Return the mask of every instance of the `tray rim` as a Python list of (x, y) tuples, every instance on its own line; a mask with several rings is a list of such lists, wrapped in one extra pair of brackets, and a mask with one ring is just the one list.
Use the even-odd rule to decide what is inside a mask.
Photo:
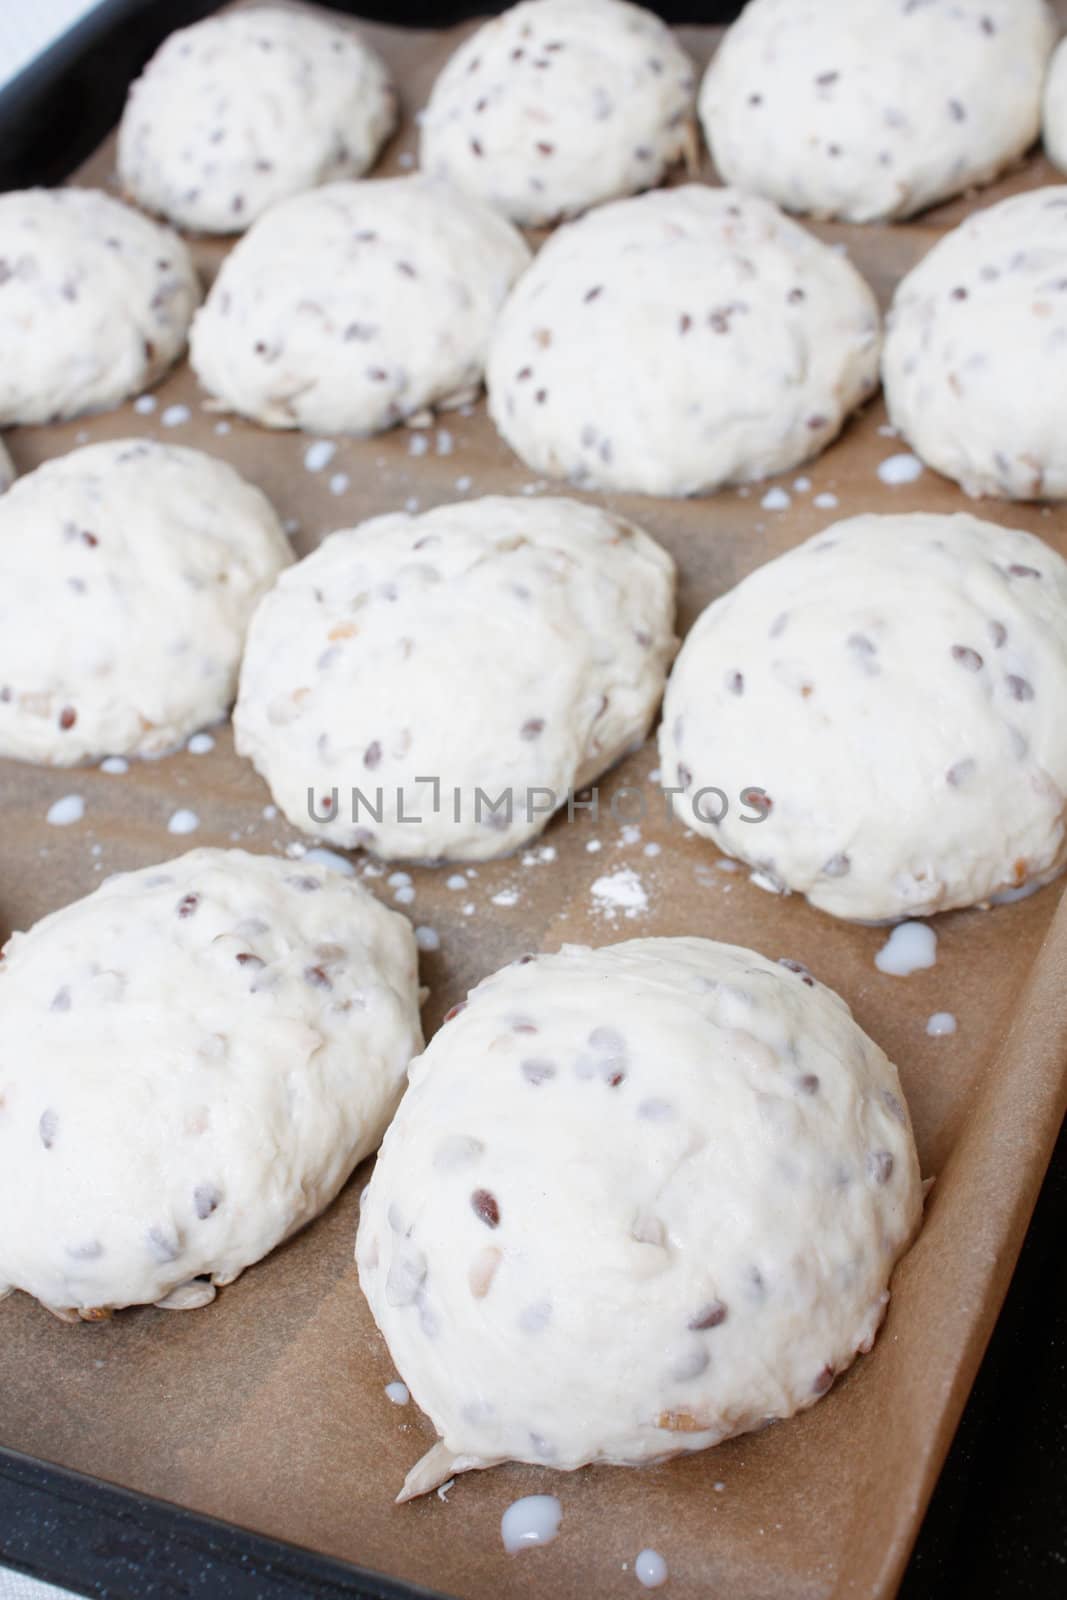
[[(75, 1593), (131, 1600), (150, 1591), (153, 1580), (171, 1583), (193, 1572), (203, 1583), (205, 1557), (224, 1575), (233, 1600), (325, 1600), (342, 1595), (364, 1600), (449, 1600), (445, 1594), (249, 1528), (17, 1450), (0, 1442), (0, 1565)], [(154, 0), (101, 0), (0, 89), (0, 149), (14, 149), (14, 155), (0, 163), (0, 190), (27, 185), (13, 180), (15, 164), (24, 156), (17, 135), (46, 99), (62, 90), (64, 78), (106, 52), (112, 57), (122, 24), (137, 16), (145, 25), (138, 42), (123, 41), (123, 93), (157, 44), (175, 28), (222, 9), (228, 0), (169, 0), (165, 7)], [(1002, 1310), (1056, 1145), (1057, 1130), (1051, 1129), (1045, 1162), (1032, 1172), (1028, 1191), (1016, 1194), (1010, 1238), (1004, 1240), (1013, 1266), (1002, 1293), (987, 1297), (971, 1328), (972, 1376), (956, 1384), (941, 1413), (939, 1435), (933, 1436), (915, 1483), (912, 1538), (898, 1551), (886, 1549), (873, 1591), (893, 1596), (903, 1581), (932, 1496)], [(1067, 920), (1067, 883), (1012, 1015), (1021, 1007), (1046, 955), (1055, 923)], [(54, 177), (33, 176), (30, 182), (64, 182), (84, 157), (70, 152)], [(343, 0), (316, 0), (356, 17)], [(96, 147), (101, 133), (85, 134), (86, 154)], [(1058, 1096), (1067, 1102), (1067, 1063)], [(135, 1555), (129, 1551), (130, 1538), (140, 1541)]]

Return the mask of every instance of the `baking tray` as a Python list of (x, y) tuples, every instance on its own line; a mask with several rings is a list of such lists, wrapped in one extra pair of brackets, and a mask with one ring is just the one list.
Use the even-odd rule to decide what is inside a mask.
[[(941, 955), (934, 971), (900, 981), (876, 973), (872, 958), (884, 934), (831, 923), (800, 902), (770, 898), (739, 875), (718, 872), (711, 849), (665, 827), (653, 811), (638, 831), (609, 819), (556, 825), (527, 857), (480, 867), (462, 894), (445, 887), (450, 872), (413, 871), (416, 922), (437, 929), (443, 948), (424, 962), (430, 1028), (476, 978), (523, 949), (656, 933), (701, 932), (800, 958), (846, 995), (862, 1023), (899, 1062), (927, 1174), (938, 1175), (922, 1237), (895, 1277), (892, 1312), (876, 1349), (804, 1418), (688, 1460), (634, 1472), (596, 1468), (562, 1479), (521, 1466), (470, 1476), (442, 1502), (395, 1509), (390, 1496), (429, 1434), (424, 1420), (391, 1406), (382, 1392), (393, 1372), (360, 1298), (350, 1255), (360, 1174), (323, 1218), (193, 1317), (133, 1311), (102, 1327), (63, 1329), (19, 1296), (0, 1308), (0, 1440), (37, 1461), (6, 1455), (0, 1474), (0, 1511), (42, 1495), (127, 1530), (97, 1539), (112, 1565), (105, 1579), (51, 1562), (52, 1575), (117, 1593), (178, 1586), (183, 1561), (212, 1563), (209, 1589), (257, 1570), (260, 1594), (284, 1580), (301, 1592), (407, 1593), (411, 1581), (461, 1596), (633, 1595), (635, 1551), (652, 1543), (669, 1559), (672, 1593), (764, 1596), (892, 1595), (1003, 1296), (1067, 1099), (1067, 921), (1056, 886), (994, 913), (965, 912), (938, 919)], [(116, 778), (93, 771), (55, 773), (0, 764), (0, 921), (5, 932), (90, 889), (105, 872), (162, 858), (195, 841), (285, 850), (295, 836), (263, 811), (270, 797), (220, 729), (210, 756), (181, 755)], [(370, 442), (340, 442), (327, 471), (308, 473), (303, 438), (269, 435), (236, 420), (221, 434), (184, 368), (163, 383), (150, 417), (124, 410), (79, 424), (15, 431), (9, 442), (22, 470), (81, 442), (140, 432), (214, 450), (262, 484), (297, 531), (301, 554), (329, 530), (418, 497), (421, 507), (471, 494), (544, 490), (493, 435), (483, 411), (440, 418), (424, 456), (413, 458), (406, 429)], [(778, 480), (791, 496), (787, 511), (764, 510), (761, 490), (684, 503), (615, 495), (599, 497), (642, 522), (672, 550), (681, 567), (681, 626), (743, 573), (837, 517), (862, 509), (958, 509), (960, 491), (930, 474), (896, 489), (878, 481), (875, 464), (901, 447), (880, 433), (885, 413), (874, 403), (813, 466)], [(896, 279), (967, 206), (959, 201), (904, 227), (817, 230), (847, 246), (884, 301)], [(401, 170), (414, 145), (410, 118), (454, 38), (367, 26), (403, 84), (406, 122), (381, 171)], [(497, 1539), (498, 1515), (513, 1498), (539, 1488), (561, 1495), (564, 1529), (554, 1546), (509, 1560)], [(632, 917), (606, 909), (595, 884), (627, 867), (638, 873), (648, 902)], [(989, 518), (1029, 528), (1067, 551), (1063, 513), (989, 504)], [(61, 831), (43, 821), (51, 801), (74, 791), (86, 799), (85, 822)], [(979, 201), (1058, 177), (1035, 157)], [(614, 773), (603, 793), (651, 779), (651, 746)], [(962, 1022), (953, 1039), (927, 1039), (924, 1018), (947, 1008)], [(167, 818), (193, 806), (202, 822), (192, 841), (168, 835)], [(0, 1554), (28, 1566), (30, 1560), (0, 1519)], [(108, 146), (78, 176), (107, 182), (112, 162)], [(331, 1556), (382, 1569), (400, 1583), (331, 1565)], [(685, 31), (694, 54), (706, 59), (713, 34)], [(175, 1558), (166, 1578), (154, 1565), (162, 1537)], [(218, 265), (219, 245), (197, 246), (206, 273)], [(264, 1534), (321, 1552), (279, 1551)], [(384, 874), (367, 882), (388, 901), (393, 893)], [(492, 905), (502, 890), (518, 895), (512, 907)], [(813, 501), (831, 492), (839, 503), (831, 512)]]

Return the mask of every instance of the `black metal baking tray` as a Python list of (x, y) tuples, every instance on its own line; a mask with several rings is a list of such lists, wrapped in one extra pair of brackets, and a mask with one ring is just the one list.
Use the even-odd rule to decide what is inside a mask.
[[(1063, 1269), (1063, 1240), (1067, 1233), (1067, 1134), (1062, 1134), (999, 1322), (924, 1523), (900, 1593), (903, 1600), (968, 1594), (983, 1600), (1037, 1599), (1067, 1594), (1067, 1276)], [(369, 1600), (418, 1600), (428, 1592), (0, 1447), (0, 1563), (83, 1593), (123, 1600), (200, 1595), (223, 1600), (286, 1600), (290, 1597), (365, 1597)], [(0, 189), (63, 181), (118, 120), (128, 85), (166, 33), (217, 9), (218, 0), (106, 0), (0, 93)], [(497, 8), (471, 0), (361, 0), (332, 7), (402, 26), (442, 26)], [(672, 22), (723, 22), (738, 4), (678, 0), (653, 7)]]

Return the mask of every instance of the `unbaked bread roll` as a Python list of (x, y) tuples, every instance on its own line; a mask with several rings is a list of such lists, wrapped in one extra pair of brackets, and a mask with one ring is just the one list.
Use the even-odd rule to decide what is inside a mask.
[(1033, 142), (1039, 130), (1042, 84), (1057, 27), (1044, 0), (794, 0), (750, 0), (710, 63), (699, 94), (700, 116), (717, 167), (724, 181), (766, 196), (789, 210), (861, 223), (903, 217), (992, 179)]
[(191, 316), (201, 296), (198, 280), (188, 249), (175, 233), (98, 190), (70, 189), (13, 191), (0, 195), (0, 425), (52, 422), (111, 408), (157, 381), (182, 352)]
[(286, 574), (261, 604), (250, 629), (234, 720), (236, 750), (251, 759), (286, 817), (303, 831), (345, 848), (361, 845), (385, 858), (478, 860), (507, 853), (540, 833), (552, 812), (648, 734), (674, 647), (674, 565), (665, 551), (633, 524), (596, 507), (558, 498), (490, 498), (441, 506), (419, 516), (389, 514), (335, 534)]
[(693, 145), (693, 64), (657, 16), (625, 0), (524, 0), (483, 25), (457, 49), (439, 76), (421, 119), (420, 163), (423, 169), (478, 197), (518, 223), (537, 226), (579, 213), (594, 204), (651, 187)]
[(520, 234), (487, 206), (419, 175), (397, 179), (330, 184), (275, 206), (264, 214), (227, 257), (191, 332), (191, 361), (203, 385), (229, 407), (270, 427), (370, 435), (430, 406), (445, 406), (470, 397), (481, 384), (491, 326), (512, 284), (530, 259)]
[(1067, 187), (1055, 186), (1022, 193), (976, 213), (940, 240), (898, 285), (889, 314), (883, 360), (883, 380), (890, 420), (929, 466), (957, 480), (968, 494), (1025, 500), (1067, 498), (1067, 313)]
[(1067, 40), (1062, 40), (1053, 54), (1045, 86), (1043, 109), (1043, 135), (1045, 151), (1049, 159), (1062, 171), (1067, 171)]
[[(866, 922), (913, 917), (977, 903), (1044, 882), (1067, 862), (1067, 562), (1036, 537), (967, 515), (865, 515), (838, 523), (755, 571), (705, 610), (683, 644), (666, 692), (660, 738), (661, 769), (680, 820), (752, 866), (763, 887), (798, 891), (825, 912)], [(722, 803), (747, 789), (746, 806)]]
[(572, 1470), (591, 1462), (636, 1464), (697, 1450), (811, 1406), (873, 1341), (886, 1310), (890, 1272), (921, 1221), (920, 1170), (896, 1070), (853, 1020), (845, 1002), (799, 967), (772, 963), (753, 951), (697, 938), (658, 938), (521, 959), (480, 984), (412, 1066), (410, 1087), (386, 1136), (362, 1206), (356, 1251), (361, 1285), (399, 1372), (441, 1440), (410, 1472), (400, 1498), (421, 1494), (459, 1472), (512, 1460)]
[(233, 699), (246, 627), (258, 601), (293, 555), (277, 517), (263, 493), (225, 463), (203, 453), (141, 439), (123, 439), (88, 446), (52, 460), (20, 478), (0, 500), (0, 755), (62, 767), (109, 755), (157, 756), (173, 748), (195, 730), (222, 718)]
[(325, 1208), (358, 1162), (375, 1148), (400, 1095), (410, 1057), (420, 1048), (416, 946), (410, 925), (352, 880), (305, 862), (205, 849), (116, 878), (8, 941), (0, 968), (0, 1294), (21, 1288), (67, 1320), (98, 1319), (123, 1306), (154, 1302), (176, 1310), (198, 1306)]
[(696, 494), (780, 472), (818, 453), (840, 430), (847, 415), (876, 387), (881, 325), (873, 293), (848, 261), (765, 201), (733, 191), (692, 185), (609, 204), (555, 232), (517, 284), (496, 323), (488, 361), (489, 412), (506, 441), (533, 470), (589, 487), (671, 495)]
[(243, 230), (271, 204), (319, 184), (341, 178), (357, 178), (370, 168), (396, 120), (396, 96), (384, 64), (351, 28), (320, 12), (264, 6), (213, 16), (169, 35), (131, 88), (118, 134), (119, 179), (135, 200), (186, 228), (226, 234)]

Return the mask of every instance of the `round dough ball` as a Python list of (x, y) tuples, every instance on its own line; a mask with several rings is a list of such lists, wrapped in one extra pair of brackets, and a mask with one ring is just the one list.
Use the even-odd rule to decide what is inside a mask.
[(481, 27), (460, 46), (439, 76), (421, 120), (420, 164), (428, 173), (449, 180), (521, 224), (536, 226), (578, 213), (602, 201), (650, 188), (693, 146), (693, 64), (657, 16), (624, 0), (525, 0)]
[(293, 555), (267, 498), (223, 462), (196, 451), (134, 438), (92, 445), (48, 462), (19, 480), (0, 501), (0, 755), (62, 767), (112, 754), (156, 756), (171, 750), (190, 733), (222, 718), (233, 699), (246, 628), (256, 604)]
[(428, 406), (453, 404), (472, 396), (481, 383), (491, 327), (511, 285), (531, 258), (519, 232), (488, 208), (448, 187), (415, 175), (399, 179), (330, 184), (282, 203), (264, 215), (226, 258), (191, 333), (191, 361), (203, 385), (236, 411), (271, 427), (365, 435), (380, 431)]
[(295, 827), (343, 848), (363, 846), (384, 858), (480, 860), (505, 854), (539, 834), (553, 811), (647, 736), (674, 650), (674, 565), (665, 551), (637, 527), (599, 508), (566, 500), (493, 497), (438, 507), (420, 516), (389, 514), (335, 534), (286, 574), (261, 604), (251, 625), (234, 716), (235, 746), (267, 780), (275, 802)]
[(0, 425), (52, 422), (114, 407), (157, 381), (183, 351), (191, 315), (200, 298), (199, 282), (188, 249), (175, 233), (97, 190), (72, 189), (13, 191), (0, 195)]
[(958, 481), (969, 495), (1021, 499), (1067, 499), (1067, 293), (1067, 187), (1056, 186), (1023, 193), (976, 213), (939, 241), (897, 287), (889, 316), (883, 360), (883, 380), (890, 419), (928, 465)]
[(273, 203), (330, 180), (359, 177), (371, 166), (396, 121), (396, 96), (384, 64), (351, 28), (319, 13), (265, 7), (214, 16), (169, 36), (132, 87), (119, 130), (118, 172), (124, 186), (138, 202), (187, 228), (219, 233), (240, 232)]
[(816, 0), (750, 0), (710, 64), (698, 97), (700, 116), (716, 166), (725, 181), (766, 196), (789, 210), (859, 223), (904, 217), (974, 186), (989, 182), (1033, 142), (1039, 130), (1042, 83), (1057, 29), (1045, 0)]
[(802, 892), (817, 908), (862, 922), (923, 916), (1040, 884), (1067, 864), (1067, 722), (1067, 562), (1038, 538), (964, 515), (865, 515), (839, 523), (756, 571), (705, 610), (683, 645), (668, 686), (660, 735), (661, 770), (680, 820), (754, 868), (763, 887)]
[(1043, 111), (1043, 135), (1045, 151), (1049, 159), (1061, 170), (1067, 172), (1067, 39), (1059, 44), (1053, 54), (1045, 87)]
[(0, 1293), (21, 1288), (67, 1319), (96, 1319), (122, 1306), (169, 1301), (178, 1310), (201, 1304), (325, 1208), (358, 1163), (376, 1147), (399, 1098), (411, 1056), (420, 1049), (416, 946), (410, 925), (354, 882), (320, 867), (236, 851), (201, 849), (157, 866), (118, 876), (9, 941), (0, 970)]
[(413, 1065), (408, 1092), (385, 1138), (361, 1211), (357, 1249), (361, 1285), (401, 1375), (441, 1438), (409, 1475), (401, 1499), (425, 1492), (456, 1472), (514, 1460), (572, 1470), (593, 1461), (635, 1465), (702, 1448), (811, 1406), (874, 1339), (885, 1312), (890, 1272), (919, 1225), (921, 1205), (918, 1161), (896, 1071), (837, 996), (810, 976), (745, 949), (697, 938), (659, 938), (522, 959), (481, 983)]
[(498, 320), (487, 361), (490, 412), (503, 437), (532, 469), (586, 486), (669, 495), (695, 494), (777, 473), (814, 456), (837, 435), (846, 417), (876, 386), (881, 324), (873, 294), (850, 263), (760, 198), (694, 185), (610, 204), (557, 231), (515, 288)]

